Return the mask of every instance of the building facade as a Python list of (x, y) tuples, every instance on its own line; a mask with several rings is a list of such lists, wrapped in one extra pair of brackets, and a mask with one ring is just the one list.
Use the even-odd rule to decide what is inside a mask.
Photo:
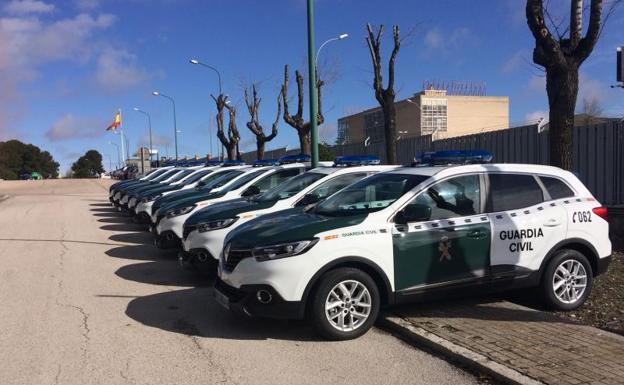
[[(397, 137), (411, 137), (431, 134), (434, 140), (500, 129), (509, 128), (509, 98), (497, 96), (461, 95), (448, 95), (446, 90), (427, 89), (407, 99), (401, 100), (395, 103), (397, 114)], [(338, 120), (337, 144), (362, 143), (368, 139), (370, 143), (384, 142), (383, 115), (380, 106), (359, 113), (343, 117)]]

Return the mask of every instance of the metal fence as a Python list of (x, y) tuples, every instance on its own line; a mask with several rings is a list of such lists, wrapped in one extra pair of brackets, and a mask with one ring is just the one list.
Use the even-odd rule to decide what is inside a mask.
[[(624, 123), (608, 122), (595, 125), (575, 127), (573, 133), (573, 170), (601, 203), (608, 205), (624, 205)], [(431, 135), (401, 139), (397, 141), (397, 152), (399, 164), (410, 164), (419, 153), (440, 150), (488, 150), (494, 154), (493, 162), (506, 163), (548, 164), (549, 160), (548, 148), (549, 142), (547, 132), (539, 132), (537, 124), (432, 141)], [(385, 163), (386, 159), (384, 142), (366, 146), (362, 143), (332, 146), (331, 151), (333, 156), (350, 155), (376, 155)], [(267, 159), (299, 153), (299, 149), (287, 150), (282, 148), (264, 153)], [(255, 152), (243, 153), (243, 159), (248, 162), (255, 160)]]

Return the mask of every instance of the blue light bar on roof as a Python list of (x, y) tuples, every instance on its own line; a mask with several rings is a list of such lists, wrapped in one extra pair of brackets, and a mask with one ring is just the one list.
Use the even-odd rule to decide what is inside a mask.
[(290, 155), (279, 158), (279, 163), (281, 164), (285, 164), (303, 162), (310, 162), (311, 160), (311, 156), (309, 155), (304, 154), (301, 154), (297, 155)]
[(334, 166), (352, 166), (373, 165), (378, 165), (381, 163), (379, 158), (375, 156), (341, 156), (334, 159)]
[(445, 151), (426, 152), (421, 154), (420, 158), (415, 161), (413, 165), (441, 165), (464, 164), (474, 164), (487, 163), (491, 162), (493, 156), (490, 152), (482, 150), (443, 150)]
[(219, 160), (208, 160), (205, 162), (205, 166), (209, 167), (212, 166), (218, 166), (223, 164), (223, 162)]
[(225, 160), (222, 165), (222, 167), (234, 166), (238, 166), (245, 165), (245, 162), (241, 160)]
[(254, 167), (276, 166), (280, 165), (280, 161), (275, 159), (264, 159), (260, 160), (256, 160), (253, 164)]

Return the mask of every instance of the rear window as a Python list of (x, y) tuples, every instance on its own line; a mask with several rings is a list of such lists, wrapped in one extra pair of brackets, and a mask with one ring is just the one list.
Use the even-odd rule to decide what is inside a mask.
[(490, 189), (489, 198), (489, 211), (494, 212), (513, 210), (531, 206), (538, 204), (544, 201), (543, 192), (540, 186), (532, 175), (512, 174), (489, 174)]
[(556, 178), (551, 177), (547, 177), (541, 176), (540, 178), (551, 198), (552, 199), (558, 199), (570, 197), (575, 196), (574, 192), (570, 189), (566, 183)]

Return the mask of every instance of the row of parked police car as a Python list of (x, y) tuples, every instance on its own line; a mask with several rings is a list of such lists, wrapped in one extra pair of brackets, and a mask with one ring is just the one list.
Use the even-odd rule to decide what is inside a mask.
[(491, 154), (480, 151), (446, 151), (425, 154), (411, 166), (380, 165), (375, 157), (338, 157), (335, 162), (311, 169), (308, 156), (293, 156), (246, 165), (241, 162), (210, 163), (187, 167), (163, 167), (137, 179), (111, 185), (109, 200), (121, 211), (129, 211), (137, 221), (147, 223), (159, 248), (179, 248), (179, 263), (186, 268), (217, 269), (214, 298), (227, 309), (247, 316), (310, 320), (323, 337), (338, 340), (359, 337), (371, 327), (382, 307), (427, 298), (438, 298), (469, 289), (490, 291), (517, 288), (536, 288), (550, 308), (566, 310), (578, 308), (590, 294), (593, 278), (608, 268), (612, 246), (608, 237), (607, 211), (572, 173), (548, 166), (521, 164), (490, 164)]

